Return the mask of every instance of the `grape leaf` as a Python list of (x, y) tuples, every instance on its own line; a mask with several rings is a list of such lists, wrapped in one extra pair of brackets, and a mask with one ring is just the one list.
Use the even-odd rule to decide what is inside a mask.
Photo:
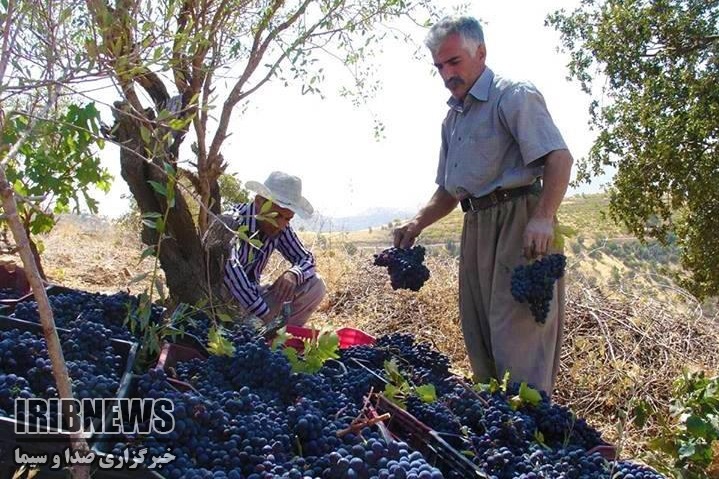
[(385, 371), (388, 376), (388, 380), (393, 384), (401, 384), (406, 382), (404, 377), (399, 370), (397, 362), (395, 358), (390, 359), (392, 360), (385, 361), (384, 366)]
[(431, 403), (437, 401), (437, 395), (435, 386), (431, 384), (428, 384), (416, 387), (414, 391), (421, 401), (425, 403)]
[(234, 346), (223, 334), (221, 330), (216, 327), (212, 327), (208, 333), (208, 350), (211, 354), (221, 356), (232, 356), (235, 350)]
[[(301, 359), (296, 352), (288, 354), (288, 350), (295, 351), (291, 348), (285, 348), (284, 352), (290, 362), (293, 372), (302, 372), (310, 374), (316, 374), (328, 359), (335, 359), (339, 358), (338, 352), (339, 344), (339, 339), (336, 333), (325, 331), (320, 333), (318, 337), (310, 339), (303, 339), (304, 349)], [(292, 355), (292, 359), (287, 355)], [(296, 359), (293, 363), (293, 358)]]
[[(289, 336), (286, 331), (286, 326), (278, 330), (274, 339), (272, 340), (271, 347), (272, 350), (276, 350), (281, 347), (284, 346)], [(288, 349), (293, 349), (292, 347)]]
[(406, 409), (406, 403), (404, 400), (405, 394), (402, 388), (396, 386), (392, 384), (387, 384), (383, 393), (384, 396), (391, 402), (395, 404), (404, 409)]
[(536, 406), (541, 403), (542, 399), (541, 395), (537, 390), (530, 387), (523, 381), (520, 386), (518, 395), (521, 400), (523, 404), (530, 404)]

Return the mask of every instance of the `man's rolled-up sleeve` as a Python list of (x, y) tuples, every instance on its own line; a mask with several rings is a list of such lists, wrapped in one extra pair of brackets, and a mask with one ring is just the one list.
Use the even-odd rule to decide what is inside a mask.
[(279, 238), (277, 244), (277, 248), (280, 252), (293, 266), (288, 270), (296, 276), (298, 286), (316, 274), (315, 263), (315, 259), (311, 252), (307, 249), (303, 245), (292, 228), (288, 226), (283, 232)]

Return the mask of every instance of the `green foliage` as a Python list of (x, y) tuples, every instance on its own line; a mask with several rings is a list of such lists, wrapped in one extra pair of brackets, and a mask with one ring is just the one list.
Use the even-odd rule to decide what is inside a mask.
[[(183, 333), (182, 329), (178, 329), (179, 319), (184, 316), (188, 309), (187, 305), (181, 303), (174, 311), (169, 321), (161, 321), (155, 325), (150, 322), (156, 292), (162, 302), (166, 301), (166, 297), (163, 284), (159, 277), (159, 261), (163, 240), (167, 238), (166, 233), (169, 212), (175, 207), (176, 170), (169, 163), (165, 162), (162, 167), (168, 177), (165, 184), (154, 181), (148, 181), (155, 192), (166, 199), (165, 212), (148, 212), (141, 215), (141, 221), (144, 226), (157, 232), (157, 243), (146, 247), (141, 254), (141, 261), (148, 257), (153, 257), (153, 266), (151, 272), (145, 272), (133, 278), (131, 282), (138, 282), (150, 276), (150, 284), (146, 291), (139, 295), (139, 301), (136, 311), (131, 311), (128, 318), (130, 328), (133, 333), (141, 332), (139, 363), (146, 364), (160, 351), (160, 343), (167, 337), (174, 337), (178, 332)], [(208, 337), (208, 349), (211, 353), (220, 355), (232, 354), (233, 347), (223, 335), (221, 330), (215, 326), (210, 329)]]
[(570, 13), (561, 10), (549, 16), (547, 22), (561, 33), (563, 46), (570, 54), (570, 76), (579, 81), (586, 93), (604, 97), (591, 103), (592, 122), (599, 134), (587, 158), (578, 164), (578, 182), (588, 182), (608, 167), (617, 170), (610, 193), (609, 216), (623, 224), (639, 239), (652, 238), (667, 243), (671, 234), (676, 234), (683, 266), (692, 274), (683, 284), (699, 296), (716, 295), (719, 290), (719, 236), (719, 185), (715, 180), (719, 165), (719, 91), (716, 87), (719, 82), (719, 2), (702, 0), (584, 0), (579, 8)]
[(402, 373), (397, 362), (394, 358), (384, 362), (384, 367), (387, 380), (383, 394), (387, 399), (402, 408), (406, 410), (406, 400), (410, 395), (414, 395), (427, 404), (437, 400), (437, 395), (435, 386), (431, 384), (419, 385), (412, 384)]
[(234, 175), (228, 174), (223, 174), (219, 177), (218, 181), (220, 192), (223, 204), (221, 209), (226, 210), (230, 205), (238, 203), (245, 203), (249, 201), (249, 191), (242, 186), (242, 182)]
[[(661, 435), (650, 442), (653, 453), (651, 459), (654, 465), (668, 474), (688, 479), (701, 479), (715, 477), (710, 469), (719, 467), (719, 458), (714, 449), (719, 442), (719, 376), (708, 378), (702, 372), (689, 374), (685, 373), (675, 384), (674, 395), (670, 408), (670, 422), (663, 425)], [(646, 418), (647, 412), (640, 409), (641, 414), (635, 414), (635, 417)]]
[[(91, 213), (97, 213), (98, 202), (90, 194), (92, 187), (105, 192), (109, 191), (112, 178), (106, 169), (100, 166), (100, 159), (96, 156), (95, 147), (101, 148), (105, 145), (99, 138), (99, 113), (92, 102), (84, 106), (72, 104), (54, 118), (38, 120), (15, 158), (6, 165), (6, 175), (16, 192), (26, 198), (43, 198), (39, 202), (31, 201), (18, 202), (18, 213), (26, 229), (34, 235), (50, 232), (56, 221), (55, 214), (66, 213), (71, 211), (80, 212), (83, 202)], [(4, 126), (2, 142), (5, 146), (15, 144), (30, 128), (31, 120), (21, 113), (10, 112)]]
[(536, 406), (540, 403), (542, 399), (540, 394), (537, 390), (530, 387), (524, 382), (521, 382), (518, 394), (509, 398), (510, 406), (515, 410), (525, 405), (529, 405)]
[[(517, 394), (508, 398), (509, 405), (515, 410), (526, 405), (537, 406), (542, 400), (541, 395), (538, 390), (530, 387), (525, 382), (521, 382), (519, 389)], [(499, 392), (506, 394), (509, 388), (510, 382), (510, 373), (506, 370), (501, 382), (495, 378), (491, 378), (485, 383), (475, 383), (474, 389), (481, 392), (487, 392), (491, 394)]]
[[(310, 374), (316, 374), (328, 359), (339, 359), (339, 338), (335, 332), (323, 331), (316, 336), (310, 339), (303, 338), (304, 349), (301, 355), (294, 348), (288, 347), (284, 348), (283, 352), (290, 363), (293, 372), (298, 372)], [(286, 336), (286, 331), (283, 327), (280, 334), (280, 338)]]
[(233, 356), (235, 349), (233, 344), (225, 337), (223, 329), (213, 326), (208, 333), (208, 350), (212, 355), (229, 356)]
[(558, 224), (554, 227), (554, 235), (553, 239), (552, 246), (556, 251), (564, 251), (566, 240), (566, 238), (572, 237), (576, 235), (577, 231), (573, 228), (566, 225)]

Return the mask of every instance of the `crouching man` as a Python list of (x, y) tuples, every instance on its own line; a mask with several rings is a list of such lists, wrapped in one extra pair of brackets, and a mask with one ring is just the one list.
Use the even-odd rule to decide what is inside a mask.
[[(326, 292), (325, 283), (316, 272), (314, 256), (302, 243), (289, 223), (296, 214), (303, 218), (309, 218), (313, 212), (313, 208), (307, 199), (302, 196), (301, 179), (278, 171), (271, 173), (264, 183), (252, 181), (246, 183), (246, 188), (256, 193), (253, 201), (234, 205), (228, 213), (235, 218), (234, 225), (247, 227), (247, 237), (259, 239), (262, 244), (258, 247), (235, 237), (224, 266), (224, 287), (244, 311), (267, 322), (279, 314), (284, 303), (290, 303), (291, 314), (288, 319), (288, 325), (302, 326), (319, 306)], [(292, 265), (271, 284), (260, 284), (261, 274), (275, 248)], [(269, 201), (270, 206), (264, 206)]]

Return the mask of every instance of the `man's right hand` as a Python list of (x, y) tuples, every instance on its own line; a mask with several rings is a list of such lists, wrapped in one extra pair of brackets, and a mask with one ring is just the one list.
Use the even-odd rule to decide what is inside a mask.
[(266, 324), (280, 314), (283, 303), (278, 301), (274, 298), (272, 294), (267, 294), (264, 298), (267, 305), (269, 309), (265, 315), (261, 317), (262, 321)]
[(417, 236), (421, 233), (421, 229), (417, 227), (416, 223), (413, 220), (404, 225), (395, 229), (393, 232), (394, 242), (394, 247), (404, 248), (408, 248), (412, 246)]

